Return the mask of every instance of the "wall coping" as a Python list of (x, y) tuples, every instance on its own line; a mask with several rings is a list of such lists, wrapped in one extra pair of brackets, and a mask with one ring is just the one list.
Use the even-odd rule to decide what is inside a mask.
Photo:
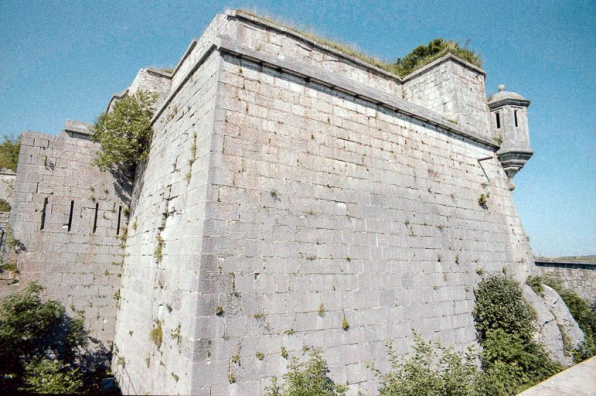
[(347, 54), (339, 50), (335, 49), (306, 36), (303, 34), (294, 30), (245, 13), (237, 10), (226, 10), (226, 15), (237, 18), (247, 20), (251, 22), (265, 27), (269, 29), (276, 30), (285, 34), (291, 36), (332, 54), (345, 59), (362, 67), (368, 69), (398, 82), (403, 83), (410, 79), (422, 74), (441, 63), (451, 60), (456, 62), (481, 74), (486, 76), (486, 72), (483, 69), (468, 62), (450, 53), (449, 53), (438, 59), (433, 61), (403, 77), (397, 75), (356, 57)]
[(68, 119), (67, 119), (65, 123), (64, 131), (67, 132), (72, 132), (85, 135), (91, 135), (91, 129), (90, 131), (91, 124), (85, 123), (85, 122)]
[(403, 78), (403, 84), (413, 79), (435, 67), (443, 63), (448, 61), (452, 61), (483, 75), (486, 76), (486, 72), (482, 69), (454, 55), (454, 54), (449, 53), (443, 56), (412, 72)]
[(536, 265), (541, 266), (581, 266), (594, 267), (596, 270), (596, 257), (594, 258), (579, 259), (565, 258), (560, 259), (560, 258), (539, 257), (535, 257), (534, 260)]
[(395, 97), (356, 82), (338, 74), (323, 70), (295, 59), (282, 59), (260, 52), (251, 49), (226, 36), (217, 36), (211, 45), (205, 48), (195, 65), (191, 67), (188, 73), (174, 91), (170, 93), (150, 121), (153, 125), (191, 76), (209, 56), (215, 50), (239, 56), (260, 64), (264, 64), (278, 70), (302, 77), (309, 81), (314, 81), (323, 85), (358, 98), (428, 123), (470, 140), (484, 145), (495, 151), (499, 149), (499, 145), (493, 139), (487, 138), (444, 119), (440, 114), (428, 109), (400, 98)]

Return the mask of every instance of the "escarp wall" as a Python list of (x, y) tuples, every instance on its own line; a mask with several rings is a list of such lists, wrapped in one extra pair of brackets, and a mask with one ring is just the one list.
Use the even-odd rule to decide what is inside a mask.
[[(335, 381), (349, 384), (350, 394), (375, 390), (375, 381), (365, 362), (372, 361), (381, 369), (388, 368), (384, 340), (391, 340), (399, 354), (406, 353), (413, 330), (461, 350), (474, 342), (473, 291), (482, 273), (506, 271), (523, 281), (533, 260), (514, 205), (507, 178), (495, 155), (497, 148), (488, 130), (470, 130), (447, 121), (446, 116), (402, 99), (402, 80), (287, 30), (234, 12), (217, 16), (200, 40), (194, 41), (173, 74), (170, 94), (156, 114), (150, 158), (136, 181), (122, 279), (120, 305), (116, 327), (114, 369), (124, 393), (261, 394), (273, 376), (283, 374), (287, 363), (281, 348), (292, 356), (301, 354), (303, 347), (321, 347)], [(459, 109), (486, 109), (486, 103), (471, 104), (473, 98), (484, 97), (483, 73), (460, 62), (446, 59), (453, 67), (429, 68), (429, 72), (478, 73), (482, 93), (473, 90), (463, 106), (449, 106), (450, 117)], [(485, 116), (470, 116), (464, 125), (483, 124)], [(481, 194), (491, 194), (485, 206), (478, 203)]]

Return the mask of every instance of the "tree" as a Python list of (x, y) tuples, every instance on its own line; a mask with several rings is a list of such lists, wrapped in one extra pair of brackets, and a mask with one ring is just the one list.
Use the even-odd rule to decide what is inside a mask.
[(73, 393), (83, 385), (78, 369), (83, 359), (84, 348), (88, 345), (89, 338), (84, 328), (82, 318), (72, 318), (67, 315), (64, 307), (59, 302), (51, 300), (43, 302), (40, 294), (43, 288), (33, 281), (22, 292), (12, 294), (4, 298), (0, 303), (0, 393), (12, 393), (19, 391), (42, 393)]
[(100, 149), (95, 160), (96, 165), (103, 171), (115, 171), (132, 178), (138, 164), (148, 158), (148, 153), (152, 135), (151, 119), (154, 113), (153, 105), (154, 105), (158, 95), (143, 91), (139, 91), (134, 94), (126, 97), (119, 101), (115, 102), (111, 111), (104, 112), (92, 128), (92, 139), (100, 143)]

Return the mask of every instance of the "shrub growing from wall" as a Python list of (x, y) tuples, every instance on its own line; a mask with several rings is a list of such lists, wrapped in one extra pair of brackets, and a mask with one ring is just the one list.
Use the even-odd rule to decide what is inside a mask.
[(0, 170), (5, 169), (10, 170), (16, 172), (18, 163), (18, 159), (20, 150), (20, 136), (16, 138), (9, 137), (5, 136), (4, 140), (0, 146)]
[(153, 107), (158, 95), (143, 91), (139, 91), (134, 94), (115, 102), (111, 111), (103, 113), (92, 128), (92, 139), (100, 143), (100, 147), (95, 163), (101, 170), (116, 171), (129, 177), (133, 176), (137, 165), (147, 159), (152, 135), (151, 120), (154, 113)]

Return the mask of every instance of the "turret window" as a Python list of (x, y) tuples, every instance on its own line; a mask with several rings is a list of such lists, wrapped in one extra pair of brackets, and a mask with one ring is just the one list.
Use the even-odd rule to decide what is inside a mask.
[(497, 129), (500, 129), (501, 127), (500, 113), (498, 112), (495, 113), (496, 119), (496, 125)]
[(517, 115), (518, 111), (516, 110), (514, 110), (514, 119), (515, 127), (518, 127), (518, 119)]

